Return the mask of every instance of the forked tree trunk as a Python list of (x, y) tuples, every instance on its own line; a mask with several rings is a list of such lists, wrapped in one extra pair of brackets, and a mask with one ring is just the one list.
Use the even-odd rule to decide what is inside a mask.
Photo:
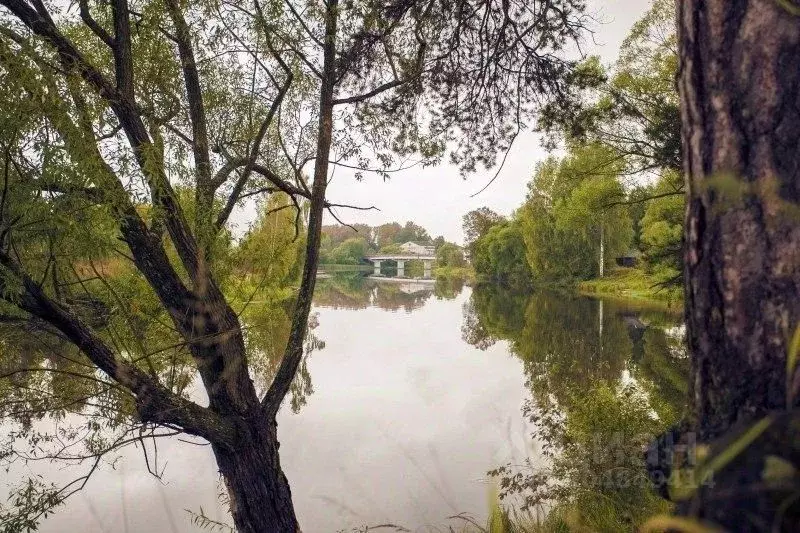
[(243, 418), (244, 434), (234, 448), (214, 446), (215, 457), (229, 492), (231, 513), (238, 533), (296, 533), (299, 528), (293, 505), (289, 483), (281, 468), (279, 460), (276, 417), (281, 403), (289, 389), (303, 355), (303, 346), (318, 267), (322, 222), (324, 212), (330, 153), (332, 144), (334, 87), (336, 83), (336, 37), (338, 0), (329, 0), (326, 4), (326, 25), (322, 83), (320, 93), (320, 111), (317, 138), (317, 149), (308, 225), (305, 262), (300, 289), (297, 296), (290, 336), (284, 356), (260, 408)]
[(693, 419), (702, 439), (715, 437), (740, 420), (753, 418), (773, 409), (786, 408), (788, 390), (797, 388), (797, 373), (787, 377), (787, 346), (800, 317), (800, 78), (800, 17), (794, 0), (678, 0), (678, 17), (683, 155), (688, 194), (685, 233), (686, 317), (692, 364), (691, 399)]
[(289, 483), (280, 466), (276, 426), (275, 422), (269, 423), (266, 418), (260, 417), (258, 421), (252, 421), (248, 424), (249, 434), (242, 438), (235, 450), (214, 446), (216, 461), (227, 488), (234, 525), (238, 533), (296, 533), (299, 529), (293, 506)]

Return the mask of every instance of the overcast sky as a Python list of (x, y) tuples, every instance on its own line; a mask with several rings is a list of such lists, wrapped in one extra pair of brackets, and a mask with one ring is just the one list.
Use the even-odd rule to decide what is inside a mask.
[[(497, 180), (485, 191), (473, 198), (470, 196), (486, 185), (495, 171), (474, 173), (465, 180), (460, 177), (457, 169), (449, 164), (427, 169), (414, 168), (393, 175), (389, 182), (374, 174), (365, 174), (363, 181), (357, 181), (352, 173), (341, 167), (337, 168), (328, 190), (328, 196), (331, 202), (365, 206), (376, 205), (381, 211), (360, 211), (339, 209), (337, 213), (345, 223), (359, 222), (374, 225), (395, 221), (403, 223), (410, 220), (426, 228), (432, 237), (443, 235), (447, 240), (459, 243), (463, 241), (461, 222), (464, 213), (481, 206), (486, 206), (504, 215), (508, 215), (521, 204), (525, 196), (527, 183), (537, 162), (548, 156), (541, 146), (539, 138), (530, 132), (518, 137)], [(650, 5), (649, 0), (589, 0), (590, 11), (600, 17), (593, 40), (589, 38), (585, 51), (590, 54), (599, 54), (605, 64), (615, 60), (622, 41), (635, 21), (641, 17)], [(327, 213), (326, 223), (337, 223)], [(245, 218), (251, 218), (246, 215), (240, 219), (240, 230)]]

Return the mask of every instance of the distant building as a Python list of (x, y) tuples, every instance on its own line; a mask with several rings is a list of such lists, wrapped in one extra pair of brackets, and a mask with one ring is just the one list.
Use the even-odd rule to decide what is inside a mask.
[(413, 255), (427, 256), (431, 256), (435, 255), (435, 247), (431, 245), (426, 245), (409, 241), (401, 245), (400, 247), (403, 252)]
[(632, 250), (627, 253), (621, 256), (616, 258), (616, 264), (621, 267), (635, 267), (639, 263), (639, 259), (641, 254), (638, 251)]

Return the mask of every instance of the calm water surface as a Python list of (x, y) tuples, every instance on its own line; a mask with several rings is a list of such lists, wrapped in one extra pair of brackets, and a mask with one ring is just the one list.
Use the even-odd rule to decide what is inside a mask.
[[(524, 402), (542, 390), (557, 397), (598, 380), (647, 380), (666, 401), (679, 403), (684, 393), (679, 320), (668, 313), (552, 293), (523, 294), (492, 289), (471, 289), (458, 283), (379, 281), (353, 275), (320, 280), (316, 298), (317, 327), (313, 334), (325, 345), (308, 356), (306, 381), (295, 412), (287, 403), (278, 417), (282, 464), (291, 484), (298, 515), (304, 532), (330, 532), (390, 522), (418, 531), (438, 530), (459, 522), (447, 517), (466, 512), (480, 521), (485, 518), (493, 487), (485, 472), (503, 464), (539, 460), (541, 447), (530, 435), (534, 429), (522, 412)], [(157, 448), (164, 471), (163, 484), (147, 473), (140, 449), (128, 448), (114, 467), (105, 466), (42, 527), (43, 532), (76, 531), (142, 532), (199, 531), (188, 519), (187, 509), (227, 522), (213, 457), (207, 447), (183, 443), (174, 438), (162, 440)], [(52, 465), (43, 472), (54, 481), (72, 479), (75, 471)]]

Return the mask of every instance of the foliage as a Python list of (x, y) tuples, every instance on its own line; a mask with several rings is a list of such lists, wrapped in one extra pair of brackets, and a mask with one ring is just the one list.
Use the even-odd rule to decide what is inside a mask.
[[(464, 339), (481, 349), (500, 339), (509, 341), (513, 353), (522, 360), (532, 395), (523, 409), (535, 427), (534, 439), (546, 459), (505, 465), (489, 473), (497, 477), (503, 502), (521, 512), (519, 531), (635, 531), (651, 513), (668, 511), (669, 505), (653, 493), (645, 469), (642, 445), (679, 418), (686, 399), (687, 362), (680, 338), (673, 339), (669, 327), (678, 320), (658, 311), (632, 311), (623, 303), (599, 302), (566, 294), (538, 290), (528, 296), (490, 286), (477, 286), (465, 308)], [(537, 517), (525, 518), (525, 513), (536, 513)]]
[(435, 272), (436, 280), (434, 287), (434, 293), (437, 299), (451, 300), (457, 297), (463, 290), (464, 284), (471, 281), (470, 275), (471, 271), (463, 268), (459, 269), (443, 268), (445, 269), (439, 269)]
[[(461, 267), (435, 267), (432, 273), (437, 282), (441, 282), (445, 286), (457, 284), (464, 285), (462, 284), (473, 285), (476, 281), (476, 275), (474, 269), (469, 265)], [(460, 289), (453, 294), (461, 293)]]
[(475, 244), (479, 238), (485, 235), (491, 227), (505, 220), (505, 218), (486, 207), (481, 208), (471, 211), (463, 216), (463, 229), (466, 247), (472, 257), (475, 251)]
[[(616, 258), (628, 252), (631, 244), (641, 250), (649, 274), (655, 281), (675, 285), (681, 275), (682, 193), (678, 96), (673, 83), (677, 68), (677, 43), (674, 25), (674, 1), (654, 0), (644, 17), (636, 23), (623, 43), (618, 60), (608, 69), (595, 57), (586, 59), (573, 73), (574, 98), (545, 108), (539, 126), (548, 133), (551, 147), (562, 141), (568, 151), (564, 158), (550, 158), (537, 166), (526, 201), (517, 214), (525, 241), (526, 254), (534, 280), (541, 282), (566, 282), (598, 277), (601, 234), (604, 242), (606, 269), (613, 266)], [(464, 217), (468, 248), (498, 220), (499, 216), (484, 208)]]
[[(660, 428), (636, 390), (630, 387), (619, 388), (600, 383), (585, 391), (578, 391), (570, 403), (575, 406), (565, 417), (553, 407), (529, 407), (532, 418), (540, 425), (536, 436), (547, 444), (546, 451), (552, 458), (549, 476), (543, 477), (534, 472), (516, 478), (505, 486), (505, 497), (524, 493), (526, 503), (530, 505), (552, 502), (554, 506), (546, 518), (546, 531), (585, 530), (611, 533), (636, 530), (652, 514), (668, 510), (670, 505), (653, 493), (646, 475), (641, 448)], [(508, 475), (507, 469), (497, 473)]]
[(251, 228), (241, 239), (233, 254), (233, 263), (237, 272), (237, 282), (241, 283), (252, 279), (261, 290), (267, 286), (276, 287), (284, 287), (296, 284), (299, 280), (304, 255), (305, 241), (302, 235), (297, 233), (301, 228), (296, 227), (295, 214), (289, 209), (292, 205), (289, 199), (283, 195), (273, 195), (263, 206), (259, 217)]
[(315, 304), (322, 307), (331, 307), (337, 309), (364, 309), (370, 307), (376, 307), (387, 310), (397, 310), (402, 309), (409, 311), (422, 307), (429, 298), (433, 295), (440, 299), (453, 299), (462, 291), (463, 283), (461, 278), (437, 279), (436, 283), (410, 293), (403, 291), (401, 285), (393, 282), (382, 282), (359, 273), (338, 273), (320, 280), (315, 296)]
[(387, 245), (380, 248), (379, 252), (383, 254), (400, 254), (404, 253), (402, 248), (400, 244), (396, 243), (391, 243)]
[(344, 241), (328, 253), (325, 262), (336, 264), (360, 264), (368, 254), (369, 248), (366, 240), (360, 237), (353, 237)]
[(624, 203), (626, 193), (618, 177), (621, 165), (612, 168), (604, 162), (610, 157), (608, 148), (596, 145), (574, 145), (563, 159), (550, 158), (538, 165), (525, 203), (509, 222), (486, 208), (468, 213), (465, 217), (465, 230), (472, 263), (478, 275), (485, 279), (523, 285), (538, 282), (563, 282), (578, 279), (588, 279), (598, 275), (602, 247), (604, 267), (615, 265), (616, 258), (628, 251), (633, 235), (632, 222)]
[(641, 248), (649, 268), (657, 280), (674, 286), (681, 275), (683, 270), (683, 252), (682, 247), (685, 200), (683, 194), (672, 194), (675, 190), (675, 182), (682, 178), (676, 174), (667, 174), (652, 188), (653, 196), (660, 196), (649, 201), (641, 221), (641, 234), (640, 238)]
[(374, 228), (374, 246), (380, 249), (393, 244), (402, 244), (409, 241), (414, 242), (427, 243), (431, 243), (431, 238), (427, 230), (411, 221), (407, 221), (404, 225), (394, 222), (382, 224)]
[(466, 261), (462, 249), (456, 245), (451, 243), (445, 243), (436, 250), (436, 260), (438, 266), (447, 267), (454, 267), (456, 268), (466, 266)]
[(598, 145), (587, 146), (575, 146), (563, 160), (551, 158), (538, 166), (529, 188), (528, 199), (519, 214), (525, 240), (527, 259), (535, 279), (548, 281), (570, 279), (587, 279), (598, 275), (601, 241), (604, 248), (604, 262), (607, 267), (613, 265), (616, 258), (628, 250), (632, 236), (632, 224), (625, 207), (617, 204), (626, 196), (616, 174), (606, 174), (612, 169), (596, 170), (608, 156), (608, 150)]
[(502, 222), (493, 226), (473, 244), (474, 251), (471, 256), (471, 261), (478, 277), (482, 279), (508, 285), (526, 286), (530, 283), (531, 275), (525, 256), (525, 248), (521, 224), (516, 220)]
[[(572, 141), (601, 144), (623, 158), (625, 175), (659, 174), (666, 170), (681, 171), (680, 144), (680, 120), (678, 96), (674, 81), (677, 70), (677, 40), (675, 28), (675, 4), (670, 0), (653, 0), (650, 8), (642, 18), (636, 22), (621, 46), (619, 58), (610, 69), (605, 69), (596, 57), (588, 58), (581, 67), (585, 72), (585, 90), (575, 93), (580, 96), (568, 105), (550, 106), (546, 111), (540, 125), (552, 135), (552, 141), (562, 138)], [(619, 164), (619, 159), (612, 156), (603, 161), (610, 165)]]
[[(632, 244), (641, 251), (648, 272), (655, 281), (675, 286), (681, 277), (682, 191), (678, 97), (674, 82), (677, 69), (677, 40), (674, 25), (674, 1), (654, 0), (649, 10), (633, 27), (623, 43), (617, 61), (609, 68), (602, 66), (596, 57), (586, 59), (576, 72), (581, 72), (575, 99), (565, 105), (548, 106), (539, 125), (550, 134), (549, 140), (552, 145), (564, 140), (568, 154), (564, 160), (550, 159), (537, 168), (528, 199), (521, 213), (531, 269), (535, 277), (547, 280), (589, 279), (597, 276), (598, 226), (608, 230), (607, 267)], [(593, 247), (595, 255), (587, 253)]]
[(670, 307), (676, 310), (682, 309), (681, 305), (683, 296), (681, 287), (663, 285), (661, 279), (652, 275), (641, 268), (614, 267), (602, 278), (583, 281), (578, 284), (578, 290), (583, 293), (595, 295), (603, 297), (622, 298), (633, 300), (649, 301)]
[[(322, 241), (320, 249), (320, 263), (325, 264), (345, 264), (352, 265), (361, 263), (364, 258), (371, 253), (379, 252), (384, 253), (403, 253), (399, 246), (407, 242), (416, 242), (422, 244), (433, 245), (438, 249), (447, 242), (440, 236), (432, 241), (426, 229), (408, 220), (404, 226), (396, 222), (387, 223), (373, 227), (365, 224), (357, 224), (350, 227), (342, 225), (328, 225), (322, 227)], [(417, 269), (415, 264), (411, 269)]]
[[(412, 159), (429, 166), (448, 156), (465, 174), (489, 166), (546, 103), (566, 95), (575, 62), (565, 57), (584, 31), (583, 0), (554, 0), (530, 10), (525, 0), (479, 0), (475, 5), (449, 1), (325, 2), (196, 1), (47, 3), (36, 0), (0, 0), (0, 295), (13, 320), (23, 320), (80, 349), (83, 367), (75, 379), (100, 389), (101, 417), (113, 427), (94, 424), (83, 409), (95, 399), (93, 395), (71, 410), (87, 419), (92, 437), (129, 435), (148, 430), (167, 436), (180, 432), (209, 442), (234, 502), (247, 502), (230, 508), (236, 529), (257, 530), (265, 522), (280, 531), (298, 530), (287, 480), (279, 466), (275, 418), (283, 400), (301, 375), (309, 341), (308, 329), (324, 212), (339, 207), (325, 193), (335, 166), (345, 165), (387, 177), (393, 166)], [(257, 391), (252, 365), (260, 343), (247, 327), (265, 307), (269, 324), (289, 335), (273, 337), (280, 356), (273, 378)], [(263, 216), (237, 250), (230, 241), (231, 219), (247, 200), (257, 203)], [(186, 387), (193, 382), (203, 386), (208, 402), (202, 405), (189, 399)], [(60, 380), (46, 381), (47, 393), (70, 400), (75, 387), (59, 391)], [(303, 242), (305, 247), (298, 291), (289, 298), (286, 285), (297, 279)], [(44, 357), (26, 374), (54, 374)], [(407, 223), (405, 239), (430, 238)], [(95, 443), (76, 434), (63, 447)], [(128, 262), (112, 273), (102, 271), (118, 257)], [(291, 212), (299, 239), (287, 242)], [(256, 301), (263, 280), (275, 291)], [(269, 203), (285, 212), (267, 215)], [(239, 454), (249, 446), (264, 453)], [(239, 483), (249, 475), (259, 482)]]
[[(427, 243), (431, 243), (432, 240), (427, 230), (416, 224), (408, 220), (405, 225), (394, 236), (393, 242), (400, 244), (407, 242)], [(380, 229), (378, 229), (378, 235), (381, 235)]]

